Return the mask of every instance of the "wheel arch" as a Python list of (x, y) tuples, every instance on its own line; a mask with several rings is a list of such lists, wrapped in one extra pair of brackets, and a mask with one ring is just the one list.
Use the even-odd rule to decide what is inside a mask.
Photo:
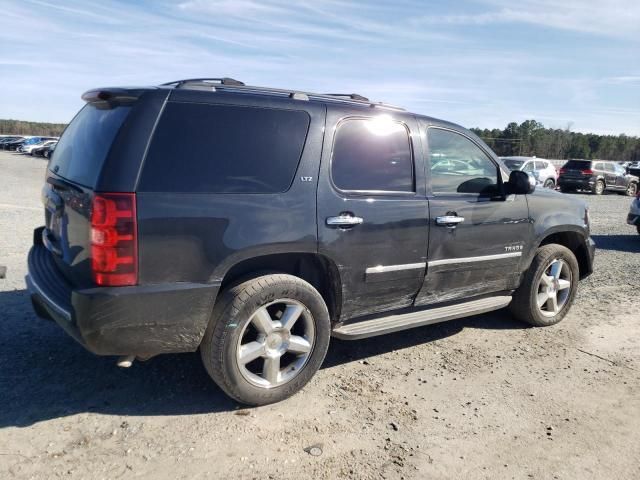
[(558, 244), (564, 246), (573, 252), (576, 257), (578, 263), (580, 278), (583, 278), (591, 272), (591, 268), (589, 254), (585, 239), (583, 234), (577, 231), (569, 230), (562, 231), (551, 232), (544, 236), (537, 246), (536, 249), (545, 245), (552, 244)]
[(222, 280), (218, 296), (228, 287), (238, 282), (250, 279), (268, 273), (283, 273), (293, 275), (306, 281), (316, 288), (323, 298), (327, 306), (332, 323), (340, 318), (342, 303), (342, 289), (340, 275), (336, 264), (326, 256), (312, 253), (277, 253), (263, 255), (242, 260), (235, 264), (227, 270)]

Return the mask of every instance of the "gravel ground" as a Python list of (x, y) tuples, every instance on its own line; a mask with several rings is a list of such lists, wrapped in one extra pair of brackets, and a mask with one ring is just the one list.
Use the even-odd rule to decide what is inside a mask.
[(324, 367), (301, 393), (279, 404), (244, 411), (231, 401), (208, 379), (197, 354), (167, 355), (123, 370), (116, 367), (114, 358), (97, 357), (85, 351), (54, 324), (35, 318), (24, 286), (25, 260), (33, 229), (43, 221), (40, 197), (45, 161), (0, 152), (0, 264), (8, 267), (7, 278), (0, 282), (0, 478), (154, 478), (217, 478), (490, 479), (635, 479), (640, 478), (640, 276), (640, 237), (624, 221), (631, 200), (620, 195), (584, 196), (591, 205), (594, 238), (599, 246), (594, 274), (581, 284), (575, 306), (560, 325), (543, 329), (527, 328), (502, 311), (357, 342), (332, 341)]

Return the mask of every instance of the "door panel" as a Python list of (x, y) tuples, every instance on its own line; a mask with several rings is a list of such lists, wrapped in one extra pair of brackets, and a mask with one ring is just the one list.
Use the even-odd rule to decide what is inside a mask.
[[(339, 106), (328, 108), (327, 126), (338, 125), (325, 135), (323, 154), (318, 185), (317, 213), (319, 252), (334, 261), (339, 271), (342, 284), (342, 320), (354, 317), (411, 305), (424, 280), (427, 255), (428, 223), (428, 204), (425, 195), (423, 165), (417, 167), (411, 153), (416, 151), (421, 162), (421, 147), (414, 119), (408, 115), (387, 116), (377, 124), (361, 123), (366, 119), (380, 119), (374, 113), (367, 117), (349, 117), (349, 110)], [(385, 136), (384, 121), (393, 123), (395, 139)]]
[[(415, 305), (423, 305), (471, 297), (515, 288), (519, 279), (519, 266), (523, 249), (527, 248), (532, 237), (526, 195), (510, 195), (505, 198), (501, 193), (503, 175), (495, 161), (479, 142), (458, 131), (431, 127), (426, 130), (427, 150), (426, 160), (430, 217), (428, 264), (424, 285), (416, 298)], [(445, 160), (456, 167), (445, 171), (437, 168)], [(457, 223), (446, 223), (444, 217), (453, 217)]]
[[(475, 196), (464, 196), (445, 195), (430, 197), (430, 211), (431, 217), (428, 262), (428, 269), (424, 285), (416, 300), (416, 305), (423, 305), (513, 289), (517, 284), (519, 277), (519, 264), (522, 252), (530, 238), (531, 233), (525, 196), (511, 196), (504, 200), (492, 200)], [(436, 217), (453, 214), (465, 220), (454, 227), (436, 225)]]

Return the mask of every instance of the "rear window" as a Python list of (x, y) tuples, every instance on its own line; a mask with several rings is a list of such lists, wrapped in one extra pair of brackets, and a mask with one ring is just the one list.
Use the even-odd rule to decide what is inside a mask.
[(590, 168), (591, 164), (591, 162), (590, 161), (582, 160), (569, 160), (563, 167), (563, 168), (568, 169), (585, 169)]
[(92, 104), (87, 104), (76, 116), (65, 130), (57, 145), (49, 167), (51, 171), (71, 181), (90, 188), (94, 188), (103, 164), (115, 137), (131, 108), (130, 106), (119, 106), (109, 109), (99, 108)]
[(509, 170), (520, 170), (524, 164), (524, 160), (509, 159), (505, 159), (503, 158), (502, 160)]
[(303, 111), (237, 106), (183, 103), (168, 103), (157, 127), (146, 158), (138, 191), (205, 193), (277, 193), (286, 191), (291, 185), (303, 150), (310, 121), (309, 115)]

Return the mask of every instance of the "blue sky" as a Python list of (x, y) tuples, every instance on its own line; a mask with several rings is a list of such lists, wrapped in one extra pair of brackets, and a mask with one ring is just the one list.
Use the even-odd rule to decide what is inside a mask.
[(420, 1), (400, 0), (389, 2), (328, 0), (306, 1), (211, 0), (102, 2), (43, 0), (0, 0), (0, 118), (67, 122), (81, 105), (80, 93), (97, 86), (157, 84), (180, 78), (230, 76), (251, 84), (324, 92), (356, 92), (375, 100), (398, 104), (417, 112), (450, 120), (468, 127), (504, 127), (507, 122), (533, 118), (548, 126), (587, 132), (640, 135), (640, 0), (530, 0)]

